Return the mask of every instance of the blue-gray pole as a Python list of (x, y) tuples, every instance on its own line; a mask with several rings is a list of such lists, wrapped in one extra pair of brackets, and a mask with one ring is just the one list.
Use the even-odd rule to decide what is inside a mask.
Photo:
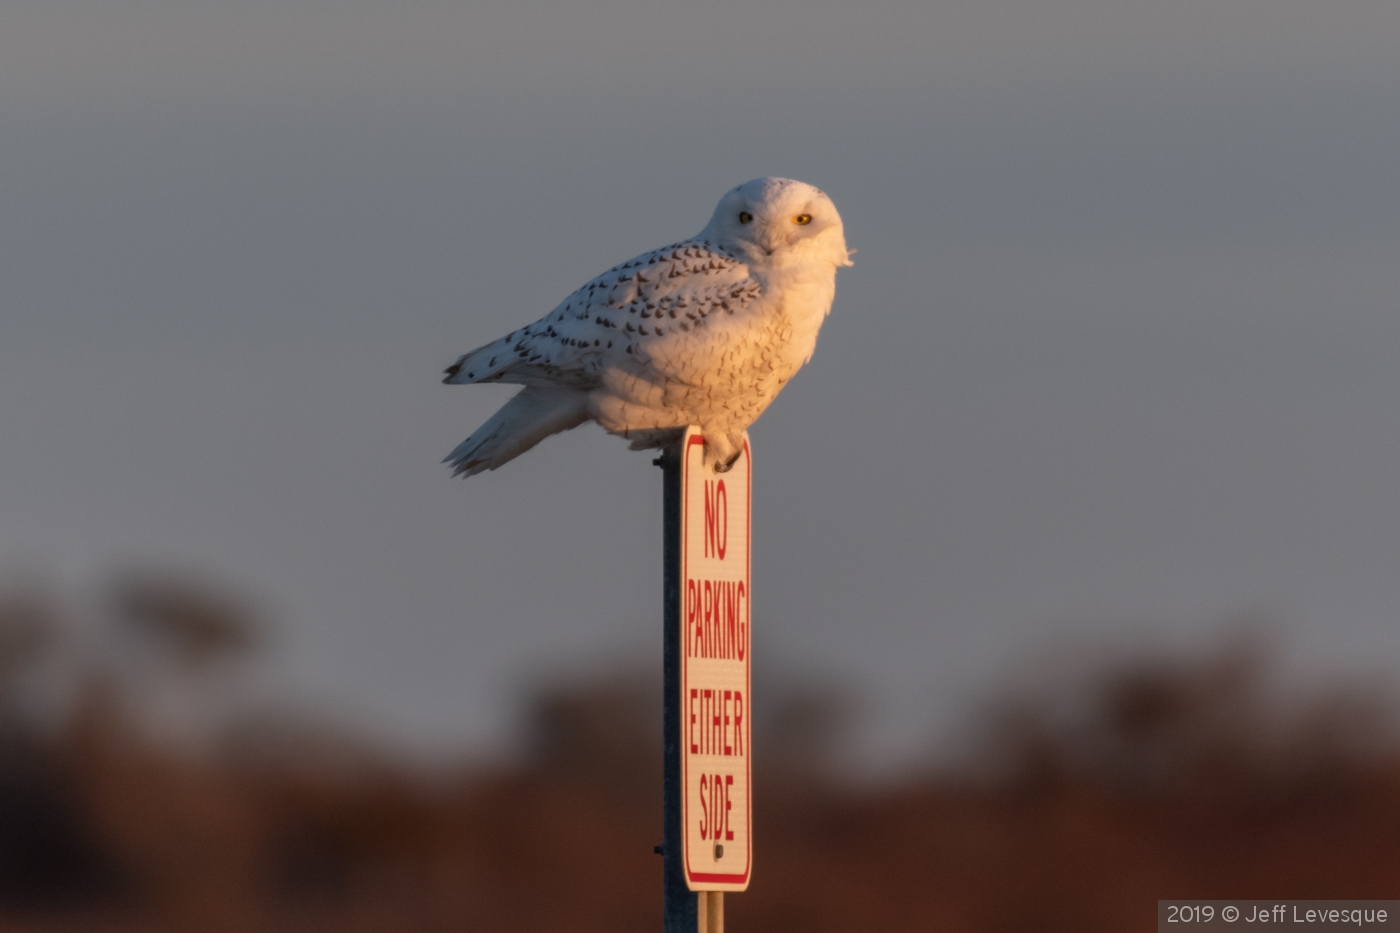
[(664, 933), (696, 933), (698, 924), (698, 895), (688, 889), (684, 877), (682, 858), (684, 844), (681, 823), (680, 693), (681, 663), (680, 625), (681, 621), (681, 452), (677, 444), (667, 448), (656, 461), (663, 471), (663, 580), (664, 584), (663, 605), (663, 803)]

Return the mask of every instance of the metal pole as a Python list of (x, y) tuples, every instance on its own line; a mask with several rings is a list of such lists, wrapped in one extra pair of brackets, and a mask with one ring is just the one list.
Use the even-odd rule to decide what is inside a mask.
[(720, 891), (706, 891), (697, 893), (698, 905), (698, 933), (724, 933), (724, 893)]
[(664, 564), (663, 633), (663, 815), (664, 933), (696, 933), (699, 929), (699, 897), (686, 886), (682, 858), (684, 843), (681, 822), (681, 749), (680, 745), (681, 615), (681, 453), (679, 443), (667, 448), (655, 462), (663, 469), (663, 558)]

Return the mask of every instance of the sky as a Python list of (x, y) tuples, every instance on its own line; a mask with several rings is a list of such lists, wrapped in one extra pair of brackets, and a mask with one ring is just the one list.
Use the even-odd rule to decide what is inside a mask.
[(1400, 671), (1400, 173), (1400, 4), (1279, 0), (658, 3), (380, 0), (21, 2), (0, 6), (0, 578), (45, 580), (81, 601), (125, 568), (179, 568), (245, 592), (270, 618), (269, 689), (399, 746), (435, 754), (498, 746), (512, 734), (522, 686), (575, 670), (656, 663), (660, 648), (660, 473), (592, 425), (552, 439), (499, 472), (455, 482), (437, 462), (511, 394), (507, 387), (442, 387), (438, 372), (457, 355), (535, 319), (601, 269), (701, 229), (724, 190), (765, 173), (801, 178), (831, 194), (855, 249), (813, 360), (753, 428), (756, 676), (828, 684), (860, 699), (859, 757), (872, 768), (930, 753), (990, 696), (1070, 646), (1202, 644), (1246, 619), (1309, 671)]

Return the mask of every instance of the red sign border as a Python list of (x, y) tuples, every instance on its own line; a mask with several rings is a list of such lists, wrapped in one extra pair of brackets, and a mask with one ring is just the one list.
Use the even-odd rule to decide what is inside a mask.
[[(747, 742), (746, 771), (748, 797), (746, 810), (747, 828), (745, 840), (747, 856), (745, 870), (740, 874), (728, 874), (693, 872), (689, 863), (688, 828), (688, 754), (683, 741), (680, 746), (682, 773), (681, 811), (685, 877), (687, 882), (731, 884), (747, 886), (752, 869), (753, 852), (752, 837), (752, 743)], [(688, 467), (690, 446), (704, 443), (703, 433), (687, 434), (681, 457), (681, 586), (685, 585), (688, 548)], [(750, 625), (745, 688), (752, 700), (751, 679), (752, 660), (751, 615), (752, 598), (751, 573), (752, 459), (747, 435), (744, 441), (744, 456), (748, 458), (746, 508), (746, 579), (749, 584)], [(687, 630), (685, 615), (682, 610), (680, 622), (682, 630), (681, 681), (681, 735), (684, 735), (688, 666), (684, 649)], [(750, 717), (749, 727), (750, 735), (752, 722)]]

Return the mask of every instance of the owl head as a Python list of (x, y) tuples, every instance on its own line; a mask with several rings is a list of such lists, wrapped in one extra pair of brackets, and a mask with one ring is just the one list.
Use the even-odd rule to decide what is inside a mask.
[(821, 190), (800, 181), (776, 177), (764, 177), (750, 181), (727, 192), (720, 201), (710, 222), (701, 235), (731, 250), (750, 263), (779, 266), (812, 261), (828, 261), (837, 266), (851, 266), (840, 216), (830, 198)]

